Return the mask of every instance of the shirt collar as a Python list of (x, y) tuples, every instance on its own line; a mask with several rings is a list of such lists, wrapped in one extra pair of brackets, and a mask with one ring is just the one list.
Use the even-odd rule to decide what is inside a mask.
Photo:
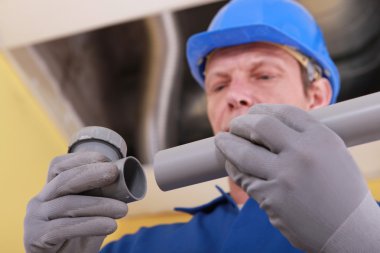
[(238, 209), (237, 205), (230, 195), (223, 190), (220, 186), (217, 185), (215, 186), (219, 192), (221, 196), (220, 196), (213, 200), (205, 204), (199, 206), (193, 207), (177, 207), (173, 210), (187, 213), (193, 215), (199, 212), (206, 212), (212, 209), (218, 205), (221, 204), (229, 204)]

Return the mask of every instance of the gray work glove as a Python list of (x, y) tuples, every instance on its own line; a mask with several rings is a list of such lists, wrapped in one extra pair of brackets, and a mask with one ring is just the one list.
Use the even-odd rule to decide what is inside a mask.
[(41, 192), (29, 202), (24, 223), (24, 244), (27, 253), (93, 253), (98, 252), (105, 236), (115, 231), (117, 225), (114, 219), (121, 218), (127, 214), (127, 205), (117, 200), (106, 198), (81, 195), (77, 194), (88, 190), (105, 186), (110, 184), (118, 178), (118, 169), (105, 156), (91, 152), (69, 154), (55, 158), (52, 162), (49, 169), (47, 183)]
[(216, 136), (216, 145), (226, 158), (226, 170), (231, 178), (259, 203), (260, 207), (265, 210), (271, 223), (280, 230), (285, 237), (296, 247), (308, 252), (380, 252), (380, 217), (379, 208), (369, 192), (368, 188), (353, 159), (347, 150), (343, 141), (333, 132), (325, 126), (314, 119), (307, 113), (297, 108), (284, 105), (255, 105), (248, 113), (233, 120), (230, 125), (230, 133), (221, 133)]

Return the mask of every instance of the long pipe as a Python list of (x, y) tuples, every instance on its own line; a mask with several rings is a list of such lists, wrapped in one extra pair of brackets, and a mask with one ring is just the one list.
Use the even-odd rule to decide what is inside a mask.
[[(156, 154), (154, 160), (154, 168), (155, 176), (158, 186), (164, 191), (166, 191), (227, 176), (224, 167), (225, 160), (214, 144), (214, 137), (209, 138), (161, 151)], [(333, 105), (319, 109), (314, 110), (310, 112), (312, 116), (323, 123), (341, 137), (348, 147), (378, 140), (380, 140), (380, 92), (346, 101)]]

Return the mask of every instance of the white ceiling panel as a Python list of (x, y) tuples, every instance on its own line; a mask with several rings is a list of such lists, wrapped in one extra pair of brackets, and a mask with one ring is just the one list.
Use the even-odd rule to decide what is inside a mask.
[(31, 1), (19, 0), (0, 0), (0, 47), (5, 48), (12, 48), (29, 45), (94, 29), (111, 25), (136, 19), (166, 11), (183, 9), (212, 2), (216, 2), (217, 0), (143, 0), (113, 0), (109, 1), (103, 0), (67, 0), (63, 1), (45, 0), (35, 0)]

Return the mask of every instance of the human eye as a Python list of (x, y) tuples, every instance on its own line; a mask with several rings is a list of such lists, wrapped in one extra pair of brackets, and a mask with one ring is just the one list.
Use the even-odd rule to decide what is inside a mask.
[(218, 82), (214, 84), (213, 87), (212, 91), (215, 92), (219, 92), (223, 90), (226, 86), (227, 85), (226, 82)]
[(226, 81), (218, 80), (214, 80), (216, 81), (211, 81), (206, 84), (206, 93), (211, 94), (219, 93), (220, 92), (225, 89), (226, 85), (227, 87), (227, 83)]
[(270, 80), (274, 78), (274, 75), (268, 74), (263, 74), (259, 75), (257, 79), (265, 81)]
[(251, 73), (251, 77), (253, 80), (260, 81), (270, 81), (276, 78), (278, 76), (272, 71), (256, 71)]

